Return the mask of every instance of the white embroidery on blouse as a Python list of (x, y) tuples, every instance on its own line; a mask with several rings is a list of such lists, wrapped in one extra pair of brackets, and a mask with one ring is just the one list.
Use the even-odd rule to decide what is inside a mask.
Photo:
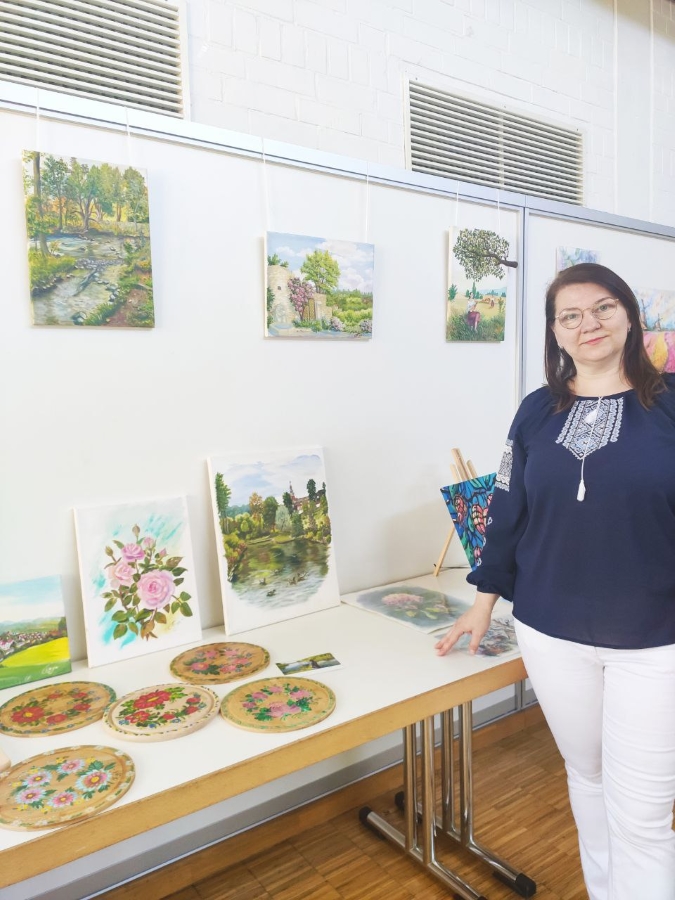
[(623, 410), (623, 398), (609, 398), (598, 401), (591, 399), (578, 400), (574, 402), (561, 432), (556, 441), (572, 452), (575, 457), (580, 460), (611, 442), (616, 442), (619, 436)]
[(499, 488), (508, 492), (510, 488), (510, 482), (512, 470), (513, 458), (513, 441), (508, 439), (505, 445), (495, 483), (495, 487)]

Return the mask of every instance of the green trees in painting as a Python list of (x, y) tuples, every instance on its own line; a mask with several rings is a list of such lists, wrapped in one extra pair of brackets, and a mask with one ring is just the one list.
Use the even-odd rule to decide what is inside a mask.
[(505, 274), (502, 266), (517, 268), (518, 263), (507, 259), (510, 243), (495, 232), (479, 229), (462, 229), (453, 248), (454, 255), (464, 270), (467, 278), (477, 281), (490, 275), (502, 280)]
[(132, 167), (118, 167), (105, 163), (92, 163), (30, 151), (23, 154), (30, 283), (32, 300), (42, 298), (61, 281), (73, 281), (73, 288), (63, 295), (76, 297), (98, 281), (112, 295), (102, 304), (98, 298), (65, 321), (36, 320), (36, 324), (110, 324), (144, 326), (154, 324), (149, 236), (149, 211), (147, 187), (143, 173)]
[[(306, 497), (297, 497), (291, 488), (282, 495), (281, 502), (274, 496), (262, 497), (258, 492), (252, 492), (247, 505), (230, 509), (231, 489), (224, 481), (222, 474), (217, 473), (214, 480), (216, 505), (224, 550), (228, 565), (228, 581), (236, 579), (238, 568), (250, 545), (269, 544), (278, 545), (295, 540), (304, 540), (328, 545), (331, 540), (331, 530), (325, 484), (318, 490), (314, 479), (309, 479), (306, 486)], [(238, 514), (228, 516), (228, 512), (236, 510)]]
[(327, 294), (336, 289), (338, 285), (340, 274), (339, 264), (331, 255), (329, 251), (316, 250), (307, 256), (300, 269), (307, 280), (313, 282), (318, 292)]

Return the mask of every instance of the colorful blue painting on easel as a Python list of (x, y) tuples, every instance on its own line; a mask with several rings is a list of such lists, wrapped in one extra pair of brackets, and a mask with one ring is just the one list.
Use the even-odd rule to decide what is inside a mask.
[(472, 569), (480, 564), (480, 558), (485, 541), (485, 532), (488, 520), (488, 509), (494, 488), (496, 477), (496, 472), (444, 487), (441, 491)]

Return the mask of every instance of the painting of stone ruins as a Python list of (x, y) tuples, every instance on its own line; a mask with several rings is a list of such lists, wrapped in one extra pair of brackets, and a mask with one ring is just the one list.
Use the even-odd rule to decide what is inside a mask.
[(154, 309), (149, 230), (149, 211), (146, 172), (135, 167), (62, 157), (31, 151), (23, 153), (23, 177), (28, 244), (30, 294), (33, 324), (45, 326), (153, 327)]
[(268, 232), (266, 243), (266, 272), (265, 335), (274, 338), (370, 339), (372, 333), (374, 245), (275, 232)]

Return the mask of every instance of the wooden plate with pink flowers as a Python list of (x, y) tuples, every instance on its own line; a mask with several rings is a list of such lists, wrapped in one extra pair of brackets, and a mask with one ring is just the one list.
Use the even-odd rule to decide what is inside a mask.
[(15, 765), (0, 777), (0, 826), (15, 830), (30, 830), (64, 825), (90, 817), (111, 806), (127, 792), (134, 779), (135, 773), (133, 761), (127, 754), (109, 747), (84, 745), (40, 754)]
[(231, 682), (254, 674), (268, 667), (270, 659), (269, 654), (264, 648), (253, 644), (241, 642), (224, 642), (204, 645), (182, 653), (173, 660), (170, 665), (171, 673), (177, 678), (186, 682), (198, 684), (219, 684)]
[(66, 681), (36, 688), (23, 693), (4, 703), (0, 708), (0, 731), (16, 737), (40, 736), (61, 733), (79, 728), (101, 719), (107, 706), (115, 700), (116, 695), (113, 689), (101, 683), (82, 681)]
[(218, 713), (219, 699), (215, 693), (207, 688), (194, 685), (170, 683), (148, 687), (123, 696), (109, 707), (103, 720), (103, 726), (124, 740), (147, 742), (174, 739), (204, 727)]
[(336, 698), (332, 690), (324, 684), (313, 679), (294, 677), (272, 677), (247, 683), (236, 688), (226, 695), (221, 704), (221, 714), (226, 720), (239, 727), (251, 731), (274, 732), (285, 732), (305, 728), (320, 722), (332, 713), (336, 704)]

